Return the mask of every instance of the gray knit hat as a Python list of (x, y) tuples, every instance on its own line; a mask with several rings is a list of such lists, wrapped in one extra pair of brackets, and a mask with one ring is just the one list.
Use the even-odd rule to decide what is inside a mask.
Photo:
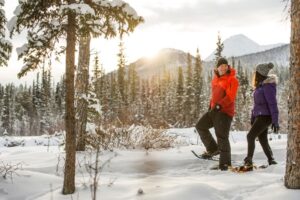
[(267, 76), (270, 70), (274, 67), (273, 63), (269, 62), (271, 63), (267, 63), (259, 64), (256, 66), (256, 71), (260, 74), (264, 76)]

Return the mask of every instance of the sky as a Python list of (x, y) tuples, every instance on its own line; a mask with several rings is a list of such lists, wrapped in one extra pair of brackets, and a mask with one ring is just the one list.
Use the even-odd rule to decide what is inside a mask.
[[(167, 48), (174, 48), (189, 52), (194, 55), (198, 47), (201, 57), (204, 59), (211, 54), (216, 47), (217, 34), (220, 33), (223, 40), (231, 36), (238, 34), (243, 34), (261, 45), (280, 43), (289, 43), (290, 37), (290, 21), (288, 17), (288, 11), (284, 9), (287, 3), (282, 0), (177, 0), (124, 0), (128, 3), (136, 10), (138, 14), (144, 17), (145, 22), (137, 27), (135, 32), (124, 38), (126, 60), (128, 64), (135, 61), (141, 57), (153, 57), (160, 49)], [(22, 66), (22, 61), (17, 61), (15, 48), (21, 46), (26, 42), (26, 32), (21, 35), (13, 38), (14, 50), (7, 68), (0, 68), (0, 83), (5, 83), (14, 82), (18, 83), (23, 82), (31, 83), (35, 77), (35, 73), (31, 72), (24, 78), (18, 79), (17, 74), (20, 70)], [(117, 69), (117, 58), (119, 39), (107, 40), (99, 38), (92, 40), (91, 47), (93, 53), (98, 52), (102, 64), (106, 72)], [(61, 63), (53, 62), (53, 76), (54, 80), (58, 81), (65, 68), (65, 61), (61, 59)], [(5, 10), (8, 21), (13, 15), (13, 11), (17, 4), (17, 0), (6, 0)]]

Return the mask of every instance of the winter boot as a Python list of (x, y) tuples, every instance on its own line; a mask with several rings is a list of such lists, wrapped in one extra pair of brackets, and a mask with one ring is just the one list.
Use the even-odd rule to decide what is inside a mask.
[(271, 160), (268, 160), (269, 165), (273, 165), (278, 164), (274, 159), (269, 159)]
[(217, 150), (217, 151), (212, 152), (208, 151), (205, 152), (200, 155), (202, 157), (200, 158), (207, 159), (212, 159), (212, 157), (217, 155), (221, 153)]
[(221, 171), (227, 171), (229, 166), (225, 164), (221, 164), (219, 167)]
[(253, 166), (253, 163), (251, 158), (246, 157), (244, 160), (244, 166), (250, 167)]

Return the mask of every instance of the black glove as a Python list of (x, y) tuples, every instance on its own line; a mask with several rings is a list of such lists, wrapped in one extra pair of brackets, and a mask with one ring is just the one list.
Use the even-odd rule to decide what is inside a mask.
[(278, 124), (274, 124), (274, 122), (271, 126), (271, 130), (272, 129), (274, 133), (278, 133), (278, 132), (280, 128)]
[(222, 109), (221, 105), (217, 104), (216, 105), (213, 110), (214, 111), (218, 112)]

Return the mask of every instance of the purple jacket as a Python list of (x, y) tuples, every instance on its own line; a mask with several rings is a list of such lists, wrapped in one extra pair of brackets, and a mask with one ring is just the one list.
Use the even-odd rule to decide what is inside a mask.
[(254, 121), (255, 117), (262, 115), (271, 115), (272, 121), (272, 123), (278, 125), (278, 109), (276, 97), (276, 88), (277, 78), (275, 75), (271, 75), (264, 81), (263, 81), (261, 85), (255, 89), (253, 96), (254, 96), (254, 107), (252, 111), (251, 119), (252, 123)]

